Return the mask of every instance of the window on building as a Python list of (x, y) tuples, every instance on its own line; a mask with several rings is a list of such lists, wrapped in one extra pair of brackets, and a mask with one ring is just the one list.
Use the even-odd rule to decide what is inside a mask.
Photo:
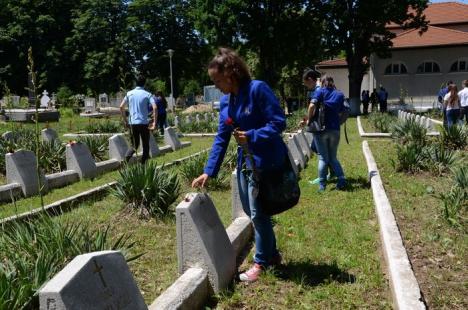
[(392, 75), (405, 74), (407, 73), (407, 69), (405, 65), (402, 63), (392, 63), (387, 66), (385, 70), (385, 75)]
[(435, 62), (428, 61), (420, 64), (417, 68), (417, 73), (438, 73), (440, 72), (440, 68), (439, 65)]
[(466, 59), (459, 59), (451, 65), (450, 71), (453, 72), (467, 72), (468, 70), (468, 60)]

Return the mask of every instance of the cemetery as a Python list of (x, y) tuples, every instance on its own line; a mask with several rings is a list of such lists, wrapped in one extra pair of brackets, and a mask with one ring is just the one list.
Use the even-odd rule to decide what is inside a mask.
[[(151, 1), (33, 2), (26, 4), (8, 0), (0, 10), (0, 252), (0, 309), (446, 309), (466, 309), (468, 178), (468, 122), (461, 118), (448, 125), (447, 108), (457, 93), (460, 107), (467, 69), (468, 25), (466, 1), (351, 2), (333, 1), (238, 2), (175, 1), (172, 5)], [(241, 274), (257, 264), (259, 227), (243, 210), (237, 172), (248, 168), (248, 164), (237, 167), (239, 152), (248, 159), (272, 140), (270, 135), (284, 123), (271, 121), (266, 127), (243, 128), (248, 120), (267, 117), (270, 112), (287, 119), (281, 138), (287, 149), (288, 174), (297, 176), (301, 197), (294, 207), (271, 217), (279, 255), (272, 254), (259, 268), (260, 276), (247, 283)], [(347, 179), (334, 175), (331, 160), (325, 188), (317, 174), (324, 166), (317, 151), (321, 135), (307, 125), (310, 99), (323, 93), (315, 86), (326, 87), (345, 102), (337, 117), (350, 116), (340, 124), (338, 156)], [(223, 91), (230, 94), (226, 126), (233, 126), (235, 138), (248, 140), (245, 145), (231, 137), (219, 171), (204, 187), (191, 187), (205, 170), (219, 128), (223, 129), (220, 102)], [(131, 137), (151, 119), (150, 94), (156, 101), (162, 128), (149, 129), (149, 159), (142, 164), (142, 141), (129, 160), (126, 156), (132, 148)], [(249, 78), (266, 82), (247, 95), (242, 87), (248, 79), (228, 60), (219, 58), (224, 44), (245, 61)], [(141, 85), (141, 74), (147, 79), (137, 113), (144, 121), (133, 122), (136, 102), (127, 103), (128, 120), (122, 119), (120, 103)], [(264, 181), (252, 170), (251, 196), (259, 203)], [(311, 71), (325, 80), (310, 83), (303, 73)], [(375, 91), (373, 99), (365, 110), (365, 90)], [(324, 118), (330, 117), (330, 102), (323, 100)], [(247, 102), (253, 102), (235, 113), (234, 109)], [(268, 160), (278, 154), (268, 149)], [(277, 97), (280, 110), (271, 96)]]

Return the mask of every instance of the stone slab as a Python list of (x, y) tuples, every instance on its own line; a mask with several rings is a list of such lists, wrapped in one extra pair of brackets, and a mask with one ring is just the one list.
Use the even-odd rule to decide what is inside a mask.
[(149, 306), (149, 310), (169, 310), (178, 309), (183, 310), (202, 309), (209, 295), (210, 290), (207, 272), (200, 268), (190, 268), (185, 272), (165, 291)]
[(232, 216), (232, 220), (234, 220), (239, 217), (247, 217), (247, 216), (243, 209), (242, 204), (240, 197), (238, 184), (237, 177), (237, 171), (236, 169), (232, 172), (231, 177), (231, 204)]
[(296, 161), (293, 156), (288, 146), (287, 150), (288, 154), (288, 157), (295, 173), (297, 177), (299, 174), (300, 166), (299, 161)]
[(299, 144), (306, 159), (307, 162), (309, 160), (311, 156), (311, 152), (310, 145), (307, 140), (302, 130), (299, 130), (296, 135), (298, 139)]
[[(33, 122), (35, 115), (35, 109), (6, 109), (4, 114), (8, 116), (9, 121), (26, 122)], [(58, 111), (39, 109), (38, 116), (38, 122), (55, 122), (59, 121), (60, 115)]]
[(147, 309), (145, 302), (130, 271), (123, 255), (117, 251), (102, 251), (77, 256), (61, 271), (42, 287), (39, 292), (40, 310), (84, 309), (111, 309), (134, 310)]
[[(29, 197), (38, 194), (39, 192), (38, 176), (36, 171), (37, 167), (36, 155), (32, 151), (20, 150), (13, 153), (8, 153), (5, 155), (6, 175), (7, 183), (17, 183), (21, 185), (22, 190), (24, 197)], [(44, 177), (42, 176), (42, 182), (43, 192), (47, 191), (47, 184)]]
[(72, 170), (67, 170), (60, 172), (46, 175), (45, 177), (47, 181), (48, 187), (49, 189), (56, 188), (64, 187), (65, 186), (79, 181), (79, 175), (76, 171)]
[(174, 128), (170, 127), (166, 127), (164, 131), (164, 142), (168, 145), (170, 145), (173, 151), (175, 151), (183, 147), (182, 146), (182, 145), (178, 138)]
[(95, 178), (97, 174), (97, 170), (95, 161), (91, 154), (87, 145), (81, 142), (75, 142), (77, 143), (66, 144), (66, 160), (67, 170), (72, 170), (76, 171), (79, 175), (80, 179)]
[(207, 194), (195, 193), (191, 193), (176, 207), (177, 243), (178, 265), (179, 273), (185, 272), (188, 268), (195, 267), (200, 267), (207, 271), (212, 289), (216, 293), (228, 287), (234, 277), (235, 271), (236, 258), (234, 250), (216, 210), (210, 198)]
[(111, 159), (115, 159), (120, 162), (125, 161), (125, 156), (130, 147), (123, 134), (116, 134), (109, 138), (109, 158)]
[(107, 160), (99, 162), (96, 163), (97, 174), (101, 174), (118, 169), (122, 163), (115, 159), (110, 159), (108, 160)]
[(252, 240), (253, 232), (253, 228), (251, 220), (247, 217), (239, 217), (234, 220), (229, 226), (226, 230), (229, 239), (234, 249), (235, 255), (236, 257), (240, 256), (242, 252), (245, 248), (248, 243)]
[(305, 158), (295, 135), (291, 135), (288, 139), (288, 147), (295, 161), (297, 160), (300, 164), (300, 166), (301, 170), (305, 168), (306, 163)]
[(0, 201), (5, 202), (11, 202), (21, 197), (22, 191), (21, 185), (18, 183), (9, 183), (11, 184), (1, 185), (0, 188)]
[(58, 135), (56, 131), (50, 128), (46, 128), (42, 130), (41, 133), (42, 140), (46, 142), (52, 142), (56, 140), (58, 140)]

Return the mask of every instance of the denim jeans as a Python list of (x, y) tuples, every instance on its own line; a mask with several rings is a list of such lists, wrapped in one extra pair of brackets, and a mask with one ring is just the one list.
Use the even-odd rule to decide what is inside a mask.
[(457, 124), (460, 114), (460, 109), (449, 109), (451, 110), (447, 110), (446, 114), (447, 118), (447, 127), (449, 128)]
[(252, 171), (237, 169), (237, 177), (240, 199), (245, 213), (249, 216), (253, 223), (254, 229), (256, 252), (254, 256), (254, 262), (263, 266), (267, 267), (271, 259), (279, 254), (276, 245), (276, 240), (271, 219), (271, 216), (263, 214), (259, 207), (259, 203), (254, 194), (255, 181), (252, 177)]
[(460, 115), (461, 120), (465, 119), (465, 124), (468, 125), (468, 106), (463, 106), (465, 107), (461, 107), (461, 117)]
[(326, 183), (327, 171), (327, 167), (331, 166), (333, 171), (337, 177), (343, 179), (344, 175), (342, 167), (340, 163), (337, 158), (337, 153), (340, 137), (340, 130), (326, 130), (319, 133), (314, 133), (314, 138), (318, 151), (318, 156), (319, 160), (318, 171), (321, 185)]

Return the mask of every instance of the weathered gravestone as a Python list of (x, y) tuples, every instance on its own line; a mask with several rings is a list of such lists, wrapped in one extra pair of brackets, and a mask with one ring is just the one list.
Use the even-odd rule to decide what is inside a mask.
[(125, 161), (125, 157), (129, 149), (129, 146), (123, 134), (116, 134), (109, 138), (109, 158), (118, 160), (120, 162)]
[(187, 141), (185, 142), (181, 142), (178, 137), (176, 132), (175, 132), (174, 128), (170, 127), (166, 127), (164, 131), (164, 141), (166, 144), (171, 146), (172, 150), (175, 151), (181, 148), (186, 147), (191, 145), (191, 142)]
[(210, 122), (210, 115), (208, 113), (204, 113), (203, 115), (205, 123), (206, 122)]
[(311, 152), (310, 145), (307, 140), (302, 130), (298, 130), (297, 137), (298, 137), (298, 141), (300, 145), (304, 155), (306, 158), (306, 160), (309, 160), (311, 156)]
[(117, 251), (102, 251), (77, 256), (71, 262), (40, 289), (39, 294), (40, 310), (65, 310), (80, 309), (95, 310), (108, 309), (135, 310), (148, 309), (136, 283), (130, 271), (123, 255)]
[(101, 107), (105, 107), (109, 106), (109, 99), (107, 94), (105, 93), (101, 94), (100, 93), (98, 99), (99, 101), (99, 106)]
[[(37, 165), (36, 157), (33, 151), (20, 150), (13, 153), (7, 153), (5, 157), (6, 175), (7, 183), (17, 183), (21, 185), (22, 191), (24, 196), (27, 197), (38, 194), (39, 192), (38, 176), (36, 171)], [(41, 184), (43, 192), (47, 191), (47, 184), (43, 175), (41, 175)]]
[(180, 123), (180, 118), (179, 116), (175, 116), (174, 119), (174, 125), (175, 127), (179, 127)]
[(85, 113), (92, 113), (96, 112), (95, 99), (96, 98), (85, 98), (84, 101)]
[(46, 128), (42, 130), (41, 133), (42, 140), (45, 142), (54, 142), (52, 141), (58, 140), (58, 135), (56, 131), (50, 128)]
[(299, 144), (298, 139), (295, 135), (291, 135), (293, 136), (289, 137), (288, 144), (289, 149), (295, 161), (299, 163), (301, 169), (304, 169), (306, 165), (306, 160), (302, 151)]
[(243, 209), (242, 203), (240, 197), (238, 184), (237, 175), (237, 171), (236, 169), (232, 172), (231, 177), (231, 193), (232, 215), (232, 219), (235, 220), (236, 218), (243, 217), (247, 217), (247, 216)]
[(48, 97), (48, 93), (45, 89), (44, 92), (42, 94), (40, 101), (40, 107), (43, 108), (47, 108), (49, 107), (49, 103), (51, 100), (49, 96)]
[(87, 145), (81, 142), (77, 142), (75, 143), (71, 143), (66, 145), (66, 162), (67, 170), (72, 170), (76, 171), (79, 175), (80, 179), (87, 178), (94, 178), (97, 174), (97, 170), (95, 161), (91, 154)]
[(193, 121), (193, 119), (191, 115), (187, 115), (185, 118), (185, 123), (187, 124), (191, 124)]
[(184, 273), (188, 268), (195, 267), (200, 267), (208, 271), (209, 280), (214, 292), (217, 293), (228, 287), (234, 276), (236, 269), (236, 256), (232, 245), (229, 239), (225, 229), (211, 200), (207, 194), (195, 193), (190, 193), (186, 197), (176, 208), (176, 215), (178, 267), (180, 274)]
[(198, 113), (197, 115), (196, 113), (195, 118), (196, 123), (200, 123), (202, 120), (200, 115)]
[[(154, 138), (153, 134), (150, 133), (149, 136), (149, 156), (152, 158), (157, 156), (161, 153), (157, 144)], [(143, 145), (141, 138), (140, 141), (139, 150), (142, 151)]]

